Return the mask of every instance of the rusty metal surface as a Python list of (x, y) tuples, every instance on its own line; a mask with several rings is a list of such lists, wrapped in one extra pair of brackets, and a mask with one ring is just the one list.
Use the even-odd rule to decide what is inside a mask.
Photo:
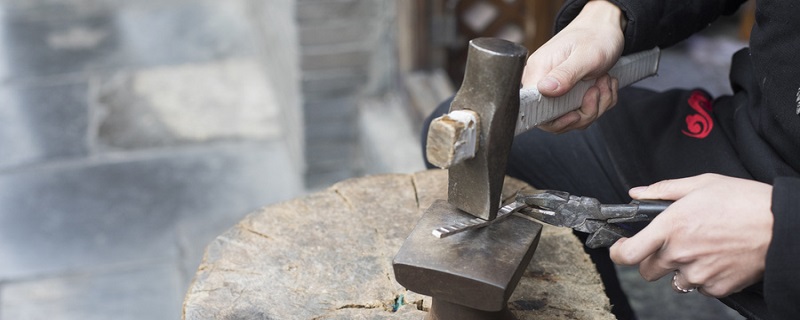
[(394, 273), (398, 282), (409, 290), (433, 297), (434, 301), (439, 299), (470, 308), (485, 311), (500, 311), (505, 308), (508, 299), (530, 261), (537, 246), (542, 226), (537, 223), (523, 217), (513, 216), (503, 222), (476, 230), (465, 232), (442, 239), (431, 236), (431, 230), (437, 226), (467, 221), (474, 217), (459, 210), (445, 201), (437, 200), (424, 214), (395, 257), (393, 263)]
[(460, 209), (485, 220), (495, 219), (500, 203), (500, 196), (509, 153), (513, 139), (519, 108), (519, 88), (527, 51), (524, 47), (504, 40), (491, 38), (480, 38), (471, 41), (467, 61), (464, 80), (451, 105), (450, 111), (461, 110), (472, 110), (479, 114), (480, 122), (479, 146), (475, 157), (450, 167), (449, 172), (448, 201)]

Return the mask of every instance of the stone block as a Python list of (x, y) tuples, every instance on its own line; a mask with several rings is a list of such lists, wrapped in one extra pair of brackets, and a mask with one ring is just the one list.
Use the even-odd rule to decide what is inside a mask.
[[(321, 121), (310, 122), (306, 131), (306, 136), (310, 141), (314, 141), (319, 143), (342, 142), (350, 142), (355, 141), (359, 138), (360, 132), (359, 128), (354, 117), (353, 119), (344, 119), (337, 121), (329, 119)], [(315, 148), (313, 145), (308, 148)]]
[(249, 2), (256, 13), (256, 19), (255, 24), (259, 26), (261, 36), (263, 37), (261, 54), (263, 58), (266, 75), (272, 82), (278, 105), (281, 110), (282, 122), (284, 126), (284, 135), (295, 163), (304, 163), (304, 129), (301, 88), (300, 50), (295, 15), (297, 5), (296, 0), (275, 0), (265, 1), (258, 0)]
[(312, 101), (306, 101), (304, 105), (304, 116), (307, 122), (312, 123), (316, 123), (316, 121), (325, 120), (329, 119), (333, 121), (349, 121), (356, 118), (358, 111), (355, 97), (349, 96), (346, 96), (334, 99), (328, 99)]
[(256, 61), (244, 59), (194, 65), (186, 65), (145, 69), (130, 73), (121, 72), (108, 77), (93, 78), (93, 101), (99, 115), (96, 134), (97, 145), (102, 149), (133, 149), (172, 146), (223, 140), (238, 140), (245, 139), (266, 140), (278, 138), (282, 131), (279, 109), (271, 84)]
[(341, 168), (352, 168), (357, 166), (360, 156), (360, 150), (356, 141), (348, 141), (325, 140), (321, 141), (311, 141), (307, 146), (306, 152), (307, 156), (307, 163), (309, 170), (317, 170), (332, 171)]
[(80, 73), (107, 68), (140, 67), (192, 62), (200, 62), (235, 56), (251, 56), (257, 54), (256, 37), (252, 25), (240, 17), (247, 16), (247, 7), (243, 1), (178, 1), (149, 5), (121, 5), (114, 10), (101, 10), (63, 3), (53, 3), (31, 6), (2, 5), (6, 13), (3, 17), (4, 31), (4, 42), (13, 44), (6, 47), (4, 55), (14, 63), (0, 65), (0, 79), (43, 76), (70, 73)]
[(6, 86), (0, 90), (0, 101), (4, 102), (0, 110), (0, 157), (0, 169), (51, 161), (76, 158), (88, 155), (89, 151), (87, 141), (89, 123), (88, 92), (88, 85), (82, 81), (69, 84), (25, 86)]
[(301, 26), (321, 24), (339, 21), (362, 21), (371, 19), (375, 14), (379, 2), (375, 0), (331, 0), (327, 1), (309, 0), (297, 0), (297, 21)]
[(352, 51), (348, 49), (344, 51), (338, 50), (331, 50), (327, 52), (324, 50), (304, 50), (301, 60), (301, 66), (304, 71), (309, 71), (331, 69), (347, 69), (364, 70), (368, 69), (373, 55), (371, 51), (355, 48)]
[(359, 93), (369, 81), (369, 77), (366, 71), (345, 69), (336, 69), (334, 70), (314, 71), (304, 72), (302, 82), (302, 91), (305, 97), (309, 97), (312, 100), (327, 98), (338, 98), (343, 96), (352, 95)]
[(299, 29), (300, 46), (343, 45), (357, 45), (369, 41), (374, 31), (374, 23), (356, 20), (345, 23), (304, 26)]

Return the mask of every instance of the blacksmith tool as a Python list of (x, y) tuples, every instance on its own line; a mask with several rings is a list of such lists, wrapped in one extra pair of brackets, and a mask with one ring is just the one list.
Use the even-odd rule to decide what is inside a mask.
[[(601, 204), (596, 198), (575, 196), (563, 191), (544, 190), (531, 194), (518, 194), (515, 202), (501, 208), (500, 212), (517, 212), (534, 218), (547, 224), (562, 227), (566, 227), (589, 234), (586, 243), (587, 247), (592, 248), (609, 247), (622, 237), (631, 237), (635, 232), (625, 223), (644, 222), (649, 222), (668, 207), (674, 201), (658, 200), (634, 200), (627, 204)], [(484, 227), (499, 220), (499, 218), (491, 222), (469, 221), (465, 223), (439, 227), (433, 230), (433, 235), (438, 238), (448, 237), (469, 230)]]
[[(555, 98), (544, 97), (534, 89), (519, 89), (527, 52), (524, 47), (501, 39), (481, 38), (470, 41), (464, 79), (446, 115), (433, 121), (429, 129), (426, 154), (430, 162), (448, 170), (448, 199), (435, 201), (426, 211), (393, 260), (395, 279), (408, 290), (431, 296), (433, 303), (426, 319), (513, 319), (506, 303), (531, 259), (538, 243), (542, 225), (514, 212), (530, 205), (522, 200), (501, 209), (502, 190), (508, 158), (514, 136), (539, 124), (553, 119), (579, 107), (583, 96), (593, 83), (583, 80), (568, 94)], [(658, 48), (644, 53), (622, 58), (609, 73), (619, 79), (620, 87), (655, 73), (658, 63)], [(451, 226), (455, 229), (467, 228), (473, 230), (439, 238), (431, 237), (431, 230), (442, 226)], [(439, 231), (443, 234), (453, 231), (446, 228)], [(494, 223), (499, 217), (504, 223)]]
[[(505, 219), (506, 223), (493, 224), (480, 230), (442, 239), (433, 238), (429, 232), (436, 226), (464, 223), (477, 217), (487, 220), (494, 220), (501, 205), (501, 195), (506, 166), (519, 110), (519, 87), (527, 53), (524, 47), (501, 39), (481, 38), (470, 41), (464, 80), (451, 105), (449, 110), (469, 113), (475, 120), (468, 123), (475, 129), (473, 156), (449, 167), (448, 180), (448, 201), (438, 200), (427, 210), (394, 258), (393, 265), (396, 280), (407, 289), (433, 297), (433, 303), (426, 319), (511, 319), (512, 315), (508, 309), (507, 302), (534, 253), (541, 231), (541, 225), (525, 217), (511, 216)], [(433, 140), (438, 136), (447, 141), (448, 132), (432, 130)]]
[[(431, 124), (427, 143), (426, 152), (429, 162), (441, 168), (448, 168), (474, 156), (477, 149), (476, 144), (481, 143), (475, 138), (480, 135), (476, 132), (484, 127), (475, 125), (481, 121), (473, 111), (451, 108), (450, 113), (434, 120)], [(546, 97), (541, 95), (536, 88), (526, 88), (519, 91), (520, 99), (520, 104), (514, 131), (514, 136), (523, 133), (540, 124), (545, 123), (580, 107), (582, 99), (588, 89), (594, 84), (594, 80), (584, 80), (577, 83), (567, 94), (557, 97)], [(656, 48), (621, 57), (612, 69), (608, 71), (609, 75), (618, 79), (619, 89), (656, 73), (659, 65), (660, 49)]]

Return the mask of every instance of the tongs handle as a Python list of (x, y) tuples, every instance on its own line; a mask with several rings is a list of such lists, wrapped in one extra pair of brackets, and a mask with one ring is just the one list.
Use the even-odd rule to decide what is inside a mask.
[(607, 220), (607, 223), (601, 227), (587, 238), (586, 245), (590, 248), (594, 248), (609, 247), (622, 237), (629, 237), (636, 233), (632, 231), (614, 223), (638, 222), (651, 221), (675, 201), (661, 200), (634, 200), (629, 204), (637, 207), (636, 213), (633, 217), (611, 219)]
[(608, 217), (607, 223), (617, 223), (636, 222), (651, 221), (664, 210), (675, 201), (663, 200), (634, 200), (626, 205), (610, 205), (604, 206), (600, 209), (606, 217)]
[(657, 215), (664, 211), (670, 205), (675, 201), (663, 200), (634, 200), (630, 203), (638, 205), (638, 211), (637, 216), (641, 215), (642, 216), (647, 217), (647, 221), (654, 219)]

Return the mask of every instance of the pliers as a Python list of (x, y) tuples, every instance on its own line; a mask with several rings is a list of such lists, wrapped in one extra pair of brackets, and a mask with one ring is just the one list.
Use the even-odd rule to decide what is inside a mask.
[(563, 191), (544, 190), (533, 194), (518, 194), (515, 203), (523, 203), (527, 206), (519, 212), (551, 225), (565, 227), (589, 234), (586, 243), (587, 247), (592, 248), (609, 247), (622, 237), (629, 237), (636, 233), (630, 227), (620, 224), (651, 221), (674, 201), (658, 200), (634, 200), (627, 204), (601, 204), (596, 198), (575, 196)]
[(500, 209), (496, 219), (489, 221), (478, 218), (448, 226), (433, 229), (433, 235), (439, 238), (446, 237), (469, 230), (481, 228), (503, 220), (516, 212), (529, 216), (547, 224), (562, 227), (566, 227), (589, 234), (586, 243), (587, 247), (592, 248), (609, 247), (622, 237), (629, 237), (636, 233), (625, 223), (650, 221), (667, 208), (674, 201), (658, 200), (634, 200), (627, 204), (601, 204), (596, 198), (575, 196), (563, 191), (547, 190), (542, 190), (531, 194), (518, 194), (514, 202), (505, 206)]

